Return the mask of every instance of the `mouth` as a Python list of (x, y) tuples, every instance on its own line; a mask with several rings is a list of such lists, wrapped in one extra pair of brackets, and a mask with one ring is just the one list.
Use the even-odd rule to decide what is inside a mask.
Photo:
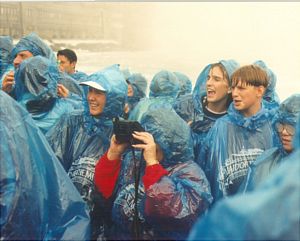
[(213, 90), (207, 90), (207, 96), (209, 97), (214, 95), (217, 93)]
[(98, 105), (93, 103), (89, 103), (89, 107), (93, 109), (98, 108)]

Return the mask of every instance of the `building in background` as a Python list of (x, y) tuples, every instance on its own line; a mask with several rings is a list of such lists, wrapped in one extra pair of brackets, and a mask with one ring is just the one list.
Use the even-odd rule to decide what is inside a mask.
[(0, 2), (0, 35), (7, 35), (11, 36), (16, 40), (31, 32), (36, 32), (40, 37), (49, 41), (54, 49), (58, 49), (62, 47), (58, 40), (64, 41), (64, 47), (73, 47), (67, 45), (68, 41), (77, 40), (82, 40), (77, 47), (94, 49), (99, 50), (105, 50), (105, 48), (123, 48), (138, 49), (143, 48), (149, 44), (150, 37), (146, 30), (150, 28), (150, 24), (151, 8), (148, 9), (137, 3), (119, 3), (87, 2), (26, 2)]

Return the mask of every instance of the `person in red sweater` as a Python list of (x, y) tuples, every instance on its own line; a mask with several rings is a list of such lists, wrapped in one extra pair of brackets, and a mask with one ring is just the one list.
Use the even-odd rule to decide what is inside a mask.
[(138, 198), (135, 204), (135, 161), (132, 152), (128, 151), (130, 145), (126, 143), (118, 143), (115, 136), (112, 137), (109, 149), (100, 159), (95, 168), (95, 185), (105, 201), (111, 202), (111, 214), (112, 224), (107, 235), (107, 239), (132, 239), (138, 237), (133, 235), (132, 230), (135, 211), (134, 207), (137, 203), (139, 222), (139, 239), (184, 239), (194, 222), (208, 207), (212, 201), (209, 184), (202, 170), (194, 161), (191, 136), (189, 126), (172, 110), (159, 109), (146, 112), (141, 119), (141, 123), (146, 132), (133, 132), (133, 138), (142, 142), (131, 146), (135, 149), (137, 160), (140, 152), (142, 159), (140, 173), (142, 177), (138, 187)]

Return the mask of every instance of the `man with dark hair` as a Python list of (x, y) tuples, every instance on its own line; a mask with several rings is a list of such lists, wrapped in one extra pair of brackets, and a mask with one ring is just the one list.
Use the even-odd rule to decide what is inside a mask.
[(78, 81), (82, 78), (86, 77), (86, 74), (82, 72), (76, 71), (77, 57), (76, 53), (73, 50), (69, 49), (62, 49), (64, 50), (59, 50), (57, 53), (57, 58), (59, 66), (59, 68), (62, 72), (66, 72), (68, 74), (73, 78)]

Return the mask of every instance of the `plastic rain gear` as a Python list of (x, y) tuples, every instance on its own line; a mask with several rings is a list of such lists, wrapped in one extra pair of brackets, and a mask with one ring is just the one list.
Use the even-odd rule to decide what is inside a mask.
[(252, 192), (241, 195), (237, 195), (223, 200), (216, 204), (206, 217), (200, 219), (195, 225), (190, 233), (188, 240), (300, 240), (300, 228), (299, 224), (300, 214), (300, 197), (299, 193), (300, 189), (300, 118), (298, 118), (297, 129), (295, 136), (295, 151), (282, 161), (278, 168), (272, 172), (268, 178)]
[(254, 65), (257, 65), (263, 69), (267, 72), (268, 80), (269, 78), (269, 83), (267, 87), (264, 95), (263, 98), (264, 103), (266, 108), (275, 112), (276, 112), (277, 108), (279, 107), (280, 101), (279, 97), (275, 89), (277, 80), (277, 78), (274, 72), (269, 68), (267, 66), (262, 60), (259, 60), (254, 62)]
[(37, 56), (39, 55), (44, 57), (50, 60), (51, 62), (56, 63), (56, 58), (51, 48), (35, 33), (31, 33), (21, 38), (20, 40), (13, 49), (11, 55), (13, 59), (14, 59), (19, 52), (23, 51), (27, 51), (32, 52), (33, 56)]
[[(172, 110), (161, 109), (146, 112), (141, 121), (141, 123), (145, 130), (152, 134), (156, 142), (161, 148), (164, 154), (164, 158), (160, 164), (169, 172), (157, 182), (152, 185), (145, 191), (142, 180), (140, 180), (138, 205), (139, 215), (141, 221), (142, 235), (142, 239), (177, 239), (181, 240), (185, 238), (194, 220), (206, 210), (212, 201), (209, 184), (202, 170), (193, 160), (192, 142), (188, 125)], [(121, 169), (119, 178), (115, 187), (115, 198), (112, 211), (113, 221), (119, 232), (114, 234), (113, 238), (120, 239), (131, 239), (132, 223), (134, 212), (134, 160), (130, 151), (125, 156), (121, 164)], [(141, 159), (141, 178), (144, 174), (145, 161)], [(142, 153), (136, 151), (136, 158), (139, 159)]]
[(271, 121), (274, 115), (262, 106), (260, 111), (251, 117), (245, 117), (238, 111), (234, 107), (232, 103), (228, 110), (228, 114), (223, 117), (218, 119), (210, 130), (204, 142), (204, 145), (200, 153), (199, 164), (203, 169), (210, 183), (213, 196), (215, 202), (224, 196), (234, 195), (237, 192), (247, 173), (248, 167), (254, 160), (266, 150), (275, 146), (274, 142), (272, 138), (275, 134), (275, 131), (273, 130)]
[[(34, 56), (23, 61), (15, 73), (15, 96), (17, 101), (31, 113), (33, 119), (38, 127), (45, 133), (57, 122), (62, 115), (72, 111), (75, 109), (83, 109), (82, 98), (82, 89), (72, 78), (58, 71), (57, 66), (47, 59), (41, 56)], [(59, 82), (69, 89), (71, 97), (69, 98), (61, 98), (57, 96), (57, 85)]]
[[(203, 102), (206, 95), (206, 84), (208, 75), (211, 68), (211, 63), (203, 69), (198, 78), (194, 87), (192, 95), (187, 95), (183, 96), (176, 101), (173, 107), (178, 114), (185, 120), (189, 123), (192, 130), (192, 133), (194, 145), (194, 152), (196, 161), (199, 157), (199, 154), (203, 145), (204, 140), (208, 132), (215, 122), (218, 117), (207, 116), (204, 112), (203, 107), (204, 109)], [(233, 73), (240, 65), (234, 60), (221, 60), (219, 63), (223, 65), (226, 70), (229, 80)], [(230, 103), (228, 101), (228, 106)]]
[(44, 136), (36, 125), (32, 119), (30, 114), (13, 99), (4, 92), (0, 90), (0, 143), (0, 179), (1, 190), (0, 194), (1, 212), (0, 226), (1, 230), (0, 239), (3, 240), (89, 240), (90, 230), (89, 226), (90, 220), (87, 207), (52, 151)]
[(174, 73), (176, 76), (180, 84), (180, 92), (178, 93), (178, 97), (183, 95), (190, 94), (192, 90), (192, 83), (188, 76), (185, 75), (185, 74), (178, 72), (174, 72)]
[(80, 83), (81, 82), (86, 81), (86, 80), (88, 76), (86, 73), (79, 71), (74, 72), (76, 73), (70, 74), (70, 76), (78, 82)]
[[(128, 96), (127, 99), (127, 103), (129, 108), (129, 112), (134, 108), (141, 99), (146, 97), (147, 83), (147, 81), (145, 77), (138, 73), (134, 73), (136, 74), (131, 74), (126, 81), (127, 81), (128, 84), (130, 84), (133, 90), (133, 96)], [(128, 117), (129, 113), (124, 113), (124, 117)]]
[(151, 81), (150, 86), (149, 99), (147, 98), (141, 99), (140, 101), (131, 112), (129, 116), (129, 120), (135, 120), (140, 121), (144, 113), (149, 110), (154, 110), (161, 107), (165, 108), (172, 109), (173, 104), (178, 95), (180, 91), (180, 84), (175, 74), (169, 71), (163, 70), (155, 75)]
[[(290, 155), (284, 149), (280, 140), (280, 137), (275, 136), (273, 140), (279, 142), (278, 147), (276, 147), (266, 151), (260, 156), (250, 165), (247, 173), (247, 177), (244, 182), (240, 189), (241, 192), (250, 191), (254, 189), (273, 172), (287, 155)], [(277, 130), (276, 124), (279, 123), (287, 124), (296, 127), (296, 123), (300, 112), (300, 94), (294, 94), (281, 103), (272, 123), (275, 130)], [(277, 134), (278, 132), (274, 133)]]
[(12, 60), (10, 54), (13, 48), (13, 42), (11, 37), (9, 36), (0, 36), (0, 89), (2, 89), (2, 78), (3, 74), (9, 70), (11, 70), (13, 69), (13, 65)]
[(87, 80), (97, 82), (106, 89), (106, 103), (102, 113), (99, 118), (94, 117), (90, 115), (89, 108), (87, 101), (85, 103), (85, 107), (84, 111), (76, 111), (72, 113), (64, 115), (56, 125), (48, 132), (46, 136), (55, 154), (58, 158), (67, 172), (69, 176), (80, 193), (83, 199), (87, 202), (91, 212), (93, 212), (94, 206), (93, 198), (94, 184), (93, 185), (95, 164), (108, 148), (113, 129), (112, 118), (118, 116), (122, 113), (126, 99), (127, 93), (127, 84), (117, 65), (113, 65), (103, 70), (90, 75)]

